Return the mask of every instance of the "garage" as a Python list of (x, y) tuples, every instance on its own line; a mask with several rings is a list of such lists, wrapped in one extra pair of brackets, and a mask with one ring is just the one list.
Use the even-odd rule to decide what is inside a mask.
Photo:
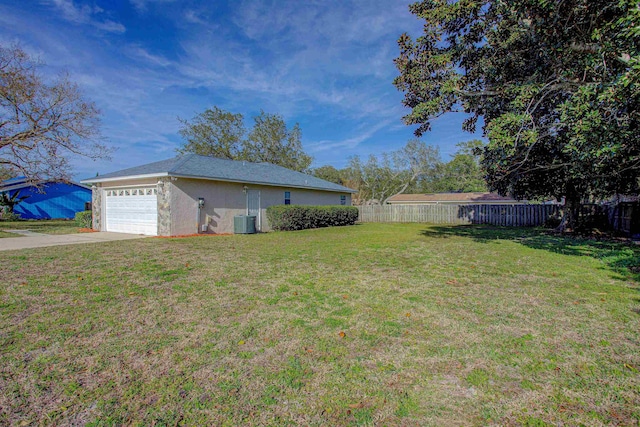
[(164, 236), (176, 236), (200, 233), (235, 233), (235, 218), (239, 215), (255, 215), (257, 231), (269, 231), (270, 227), (266, 215), (266, 210), (269, 206), (284, 204), (311, 205), (351, 205), (351, 195), (358, 191), (316, 177), (271, 164), (231, 160), (193, 154), (187, 154), (180, 156), (92, 177), (81, 182), (92, 186), (93, 230)]
[(157, 198), (157, 190), (154, 185), (149, 187), (127, 188), (110, 189), (105, 191), (105, 219), (106, 231), (150, 235), (157, 235), (157, 223), (158, 219)]

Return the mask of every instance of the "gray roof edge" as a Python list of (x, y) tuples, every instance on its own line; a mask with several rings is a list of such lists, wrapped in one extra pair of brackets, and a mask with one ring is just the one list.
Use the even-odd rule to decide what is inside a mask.
[(159, 173), (154, 173), (134, 175), (126, 175), (110, 177), (97, 177), (85, 179), (81, 180), (80, 183), (85, 184), (83, 183), (89, 184), (107, 182), (124, 181), (122, 180), (138, 179), (151, 178), (164, 177), (170, 174), (167, 172), (157, 172)]
[(174, 167), (176, 162), (181, 162), (183, 156), (174, 156), (174, 157), (167, 159), (123, 169), (108, 173), (102, 175), (81, 180), (81, 182), (86, 182), (90, 183), (97, 182), (101, 182), (107, 179), (117, 178), (122, 179), (126, 177), (137, 177), (143, 175), (153, 175), (164, 174), (164, 176)]
[[(358, 191), (342, 185), (313, 176), (306, 173), (297, 171), (283, 167), (283, 166), (271, 164), (264, 162), (257, 164), (266, 164), (292, 172), (298, 174), (310, 177), (329, 184), (333, 187), (334, 186), (344, 192), (357, 193)], [(329, 188), (331, 187), (326, 187)]]
[(13, 185), (9, 185), (0, 187), (0, 192), (10, 191), (20, 189), (31, 187), (37, 187), (38, 185), (57, 184), (64, 184), (71, 185), (85, 189), (91, 190), (91, 187), (86, 185), (81, 182), (70, 181), (48, 180), (44, 180), (37, 184), (32, 184), (24, 182), (18, 183)]

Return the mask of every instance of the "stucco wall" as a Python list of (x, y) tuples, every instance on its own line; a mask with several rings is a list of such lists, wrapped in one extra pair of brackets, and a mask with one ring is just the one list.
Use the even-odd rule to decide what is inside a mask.
[[(200, 224), (207, 224), (208, 232), (219, 233), (233, 233), (234, 215), (245, 214), (247, 204), (246, 195), (243, 191), (244, 184), (180, 178), (172, 182), (171, 203), (171, 235), (193, 234), (198, 232), (197, 218), (198, 214), (197, 201), (199, 197), (204, 198), (205, 204), (200, 215)], [(346, 205), (351, 205), (351, 195), (347, 193), (339, 193), (291, 188), (251, 185), (247, 185), (248, 189), (255, 190), (260, 190), (262, 231), (268, 231), (269, 227), (266, 215), (266, 208), (271, 205), (284, 204), (284, 192), (288, 190), (291, 194), (291, 204), (308, 205), (341, 205), (341, 195), (346, 195)]]

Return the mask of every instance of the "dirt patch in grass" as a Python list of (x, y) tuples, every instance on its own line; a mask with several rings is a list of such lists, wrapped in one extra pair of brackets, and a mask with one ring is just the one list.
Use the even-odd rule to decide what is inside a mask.
[(77, 232), (80, 233), (91, 233), (96, 232), (98, 231), (91, 229), (93, 228), (78, 228)]
[(542, 243), (532, 230), (437, 228), (414, 224), (370, 224), (354, 227), (219, 238), (147, 239), (0, 253), (0, 390), (0, 424), (183, 425), (633, 425), (639, 420), (640, 298), (638, 282), (632, 270), (639, 248), (548, 236)]

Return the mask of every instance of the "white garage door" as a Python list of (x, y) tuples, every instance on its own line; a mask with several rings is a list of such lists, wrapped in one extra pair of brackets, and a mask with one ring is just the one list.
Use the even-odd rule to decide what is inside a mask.
[(154, 187), (143, 187), (139, 188), (126, 188), (110, 190), (105, 190), (105, 215), (106, 231), (151, 235), (157, 235), (157, 189)]

